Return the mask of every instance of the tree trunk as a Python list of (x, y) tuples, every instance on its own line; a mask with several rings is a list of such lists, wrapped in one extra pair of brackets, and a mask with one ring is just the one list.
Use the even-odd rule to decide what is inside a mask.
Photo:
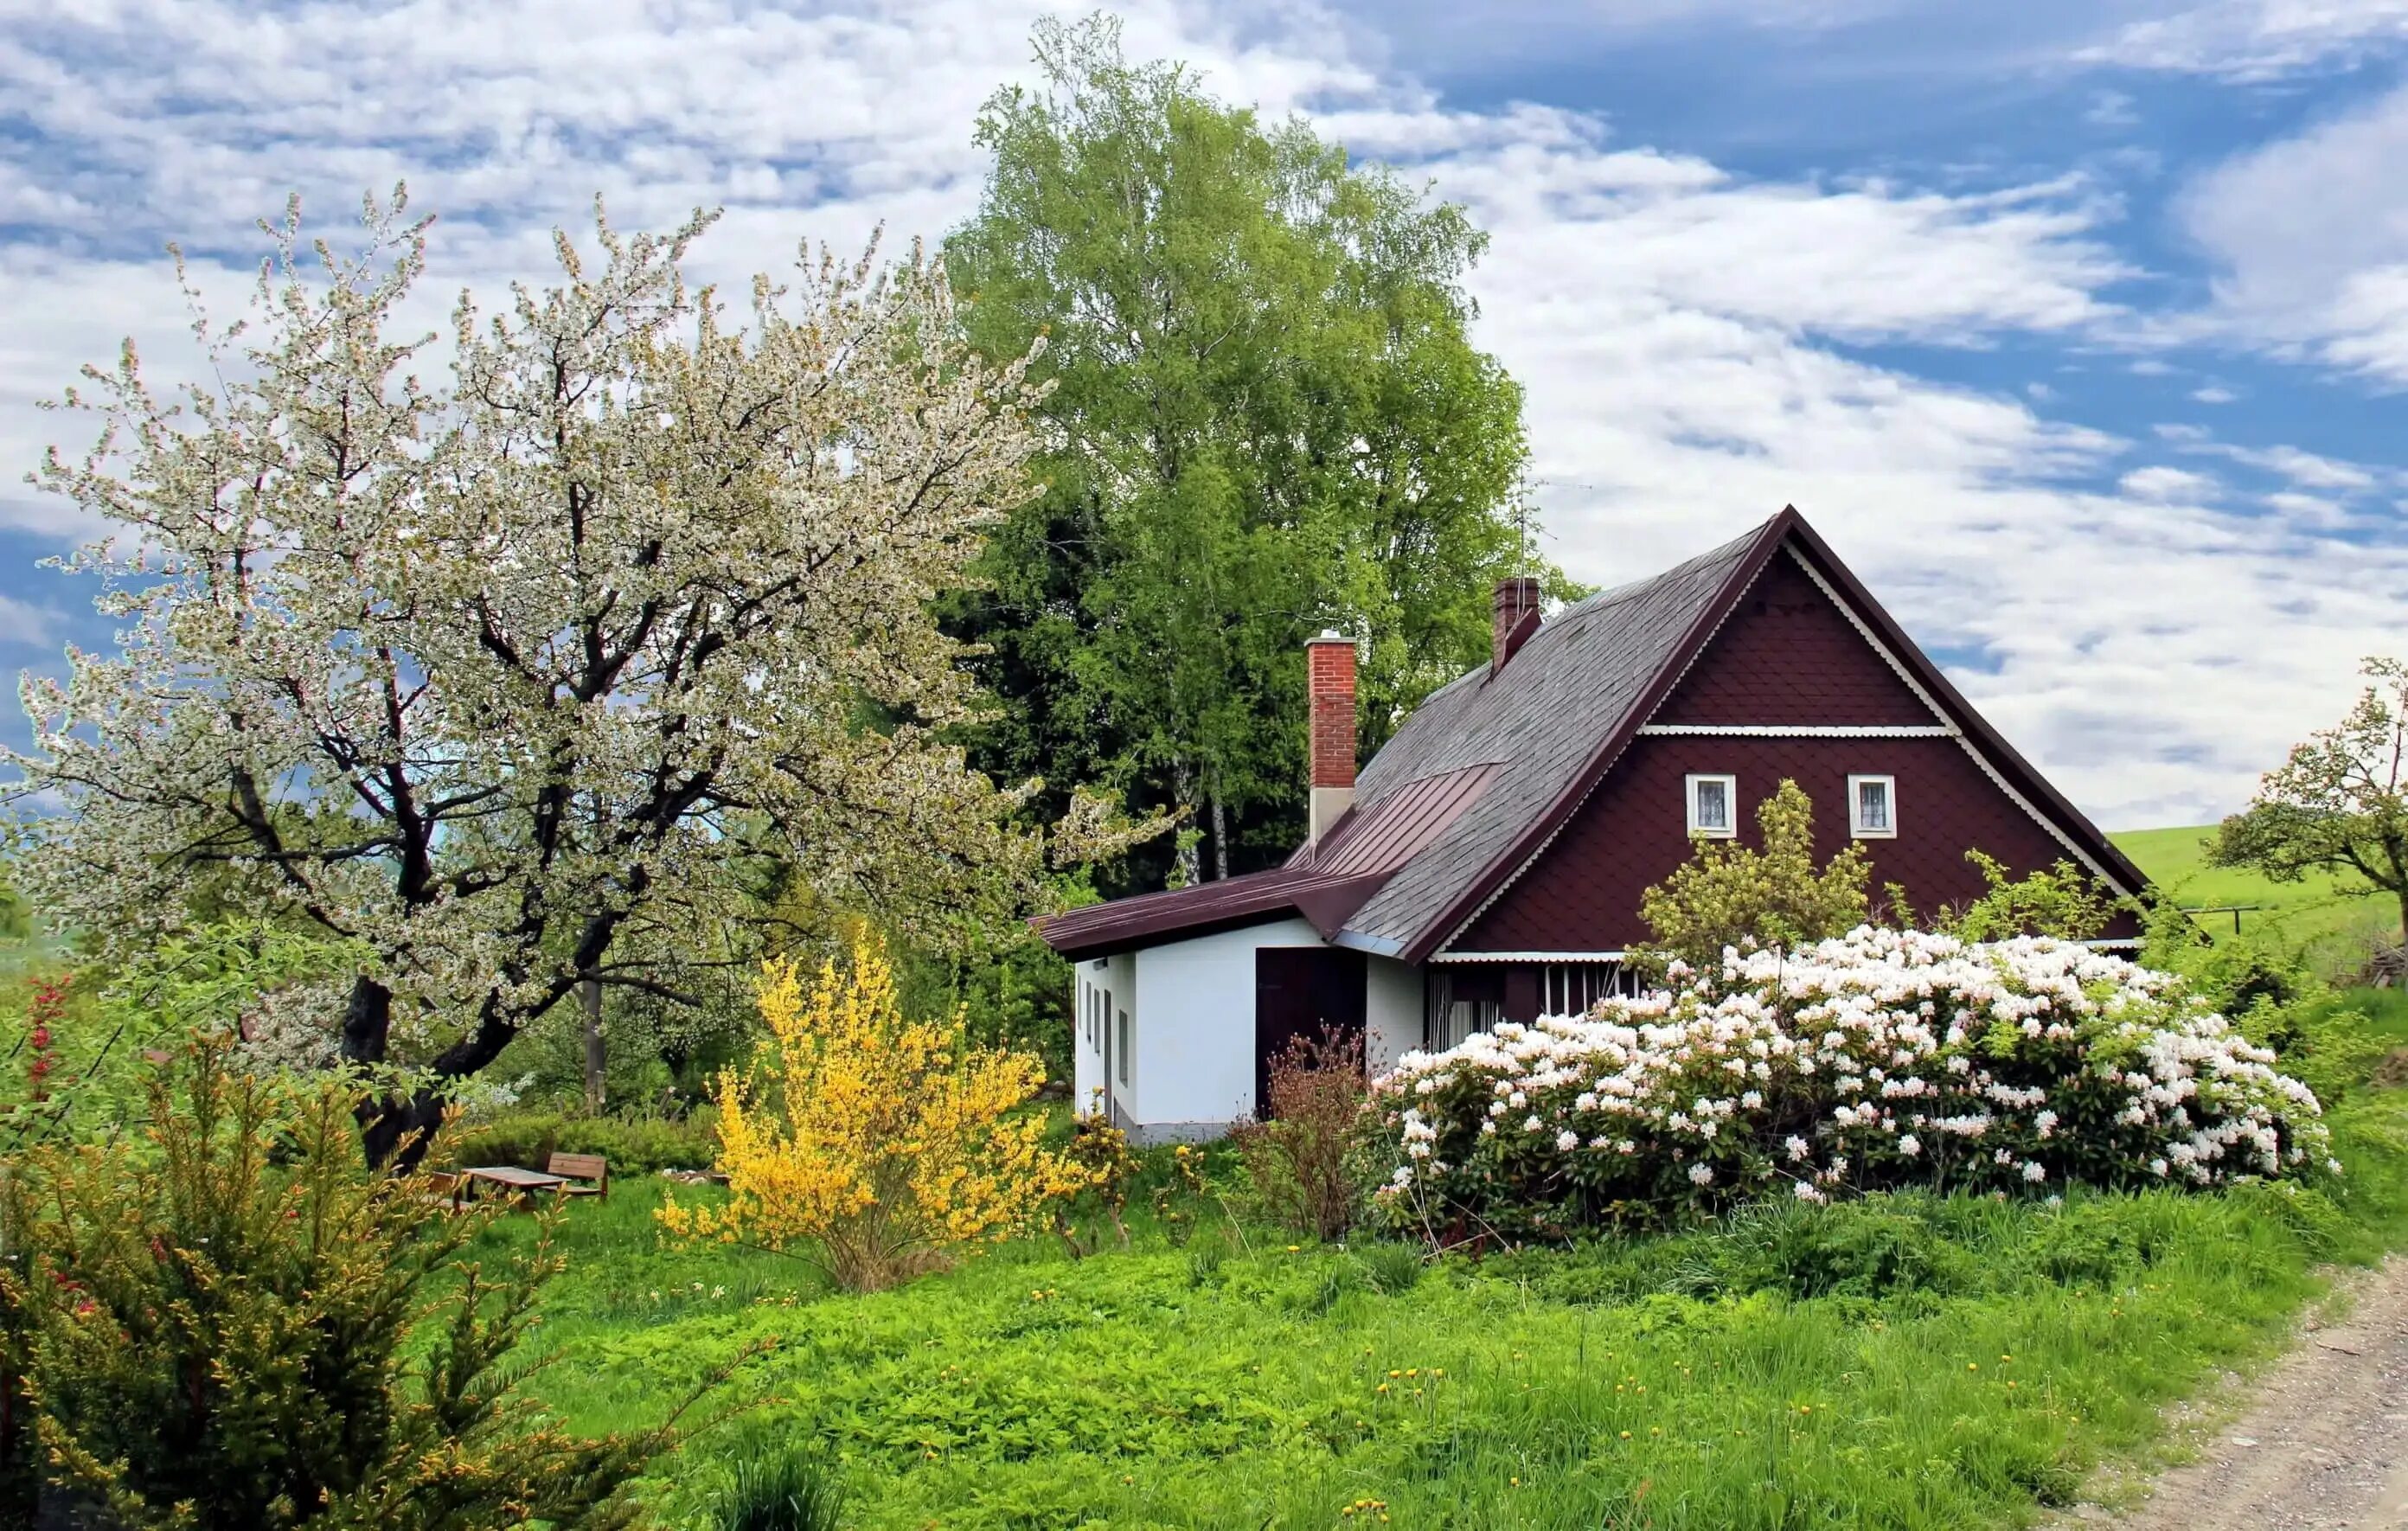
[(605, 1047), (602, 1027), (602, 987), (596, 978), (580, 980), (579, 985), (582, 1024), (585, 1103), (588, 1115), (597, 1115), (605, 1109)]
[(392, 1004), (392, 991), (373, 978), (364, 975), (356, 977), (347, 1005), (341, 1034), (340, 1054), (346, 1063), (370, 1066), (383, 1062), (387, 1052)]
[[(1193, 886), (1202, 880), (1199, 850), (1194, 833), (1181, 835), (1177, 851), (1176, 873), (1181, 886)], [(1195, 772), (1184, 761), (1174, 762), (1172, 769), (1174, 801), (1178, 807), (1192, 810), (1195, 806)]]
[[(490, 1006), (471, 1033), (437, 1056), (428, 1067), (437, 1083), (410, 1097), (390, 1096), (362, 1105), (359, 1111), (365, 1152), (371, 1166), (390, 1165), (398, 1172), (409, 1172), (422, 1161), (443, 1120), (447, 1104), (440, 1086), (474, 1074), (492, 1062), (517, 1034), (517, 1025), (500, 1017)], [(391, 994), (378, 985), (389, 1015)], [(346, 1056), (350, 1058), (350, 1026), (346, 1025)], [(356, 1062), (381, 1061), (381, 1045), (378, 1060), (352, 1058)]]
[(1230, 876), (1226, 821), (1225, 808), (1221, 798), (1215, 794), (1211, 803), (1211, 813), (1216, 880), (1226, 880)]

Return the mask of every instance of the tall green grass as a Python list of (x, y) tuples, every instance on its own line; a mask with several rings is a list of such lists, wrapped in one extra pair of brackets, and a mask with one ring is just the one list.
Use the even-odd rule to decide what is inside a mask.
[[(664, 1248), (646, 1222), (658, 1192), (632, 1181), (603, 1206), (571, 1207), (565, 1237), (573, 1266), (550, 1296), (542, 1335), (556, 1357), (536, 1384), (580, 1428), (647, 1424), (684, 1383), (767, 1336), (780, 1343), (736, 1382), (752, 1431), (831, 1452), (853, 1493), (849, 1526), (977, 1528), (1318, 1526), (1614, 1527), (1995, 1526), (2071, 1498), (2092, 1463), (2154, 1434), (2158, 1409), (2218, 1368), (2270, 1351), (2330, 1260), (2372, 1258), (2408, 1229), (2401, 1093), (2358, 1093), (2341, 1110), (2353, 1171), (2327, 1190), (2071, 1196), (2063, 1205), (1901, 1195), (1829, 1208), (1768, 1208), (1670, 1236), (1414, 1268), (1391, 1250), (1299, 1246), (1208, 1225), (1181, 1249), (1140, 1220), (1135, 1248), (1075, 1262), (1046, 1243), (1012, 1243), (907, 1289), (863, 1297), (827, 1295), (807, 1267), (754, 1252)], [(699, 1440), (663, 1471), (671, 1524), (695, 1524), (733, 1438)], [(527, 1238), (524, 1221), (494, 1231), (497, 1243)]]

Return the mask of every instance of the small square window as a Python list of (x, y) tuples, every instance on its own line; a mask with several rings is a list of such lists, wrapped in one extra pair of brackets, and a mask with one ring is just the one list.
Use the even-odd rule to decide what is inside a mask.
[(1884, 775), (1852, 775), (1848, 778), (1851, 832), (1857, 838), (1896, 837), (1897, 830), (1894, 777)]
[(1693, 775), (1686, 777), (1686, 826), (1689, 836), (1722, 838), (1735, 836), (1736, 776), (1727, 775)]

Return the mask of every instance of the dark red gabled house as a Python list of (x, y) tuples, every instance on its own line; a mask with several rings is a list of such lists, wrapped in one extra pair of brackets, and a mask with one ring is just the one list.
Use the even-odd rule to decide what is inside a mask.
[[(1077, 1088), (1145, 1140), (1208, 1136), (1259, 1109), (1266, 1059), (1296, 1034), (1326, 1023), (1362, 1030), (1375, 1068), (1413, 1048), (1443, 1048), (1497, 1021), (1570, 1011), (1627, 982), (1622, 955), (1643, 938), (1640, 895), (1689, 856), (1691, 836), (1754, 837), (1753, 808), (1787, 777), (1813, 798), (1821, 853), (1863, 842), (1876, 886), (1895, 881), (1924, 909), (1976, 896), (1984, 885), (1965, 852), (1979, 848), (2021, 873), (2070, 859), (2116, 893), (2139, 893), (2140, 871), (1981, 718), (1793, 508), (1744, 536), (1653, 578), (1599, 594), (1541, 621), (1533, 580), (1499, 584), (1492, 661), (1429, 696), (1358, 774), (1354, 764), (1354, 645), (1327, 633), (1309, 645), (1312, 835), (1282, 868), (1080, 909), (1042, 922), (1043, 938), (1077, 965)], [(2106, 940), (2129, 944), (2140, 933), (2128, 919)]]

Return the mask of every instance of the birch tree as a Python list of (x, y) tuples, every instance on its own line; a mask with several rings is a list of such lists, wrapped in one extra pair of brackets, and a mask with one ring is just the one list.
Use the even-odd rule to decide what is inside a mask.
[[(341, 1054), (355, 1064), (415, 1063), (432, 1082), (367, 1122), (368, 1152), (380, 1159), (438, 1121), (443, 1083), (477, 1072), (585, 981), (678, 996), (686, 932), (767, 860), (912, 934), (1012, 913), (1031, 894), (1048, 837), (1014, 823), (1032, 783), (998, 789), (947, 741), (979, 696), (928, 607), (962, 579), (987, 526), (1031, 494), (1024, 363), (991, 365), (964, 353), (944, 274), (916, 248), (894, 266), (804, 254), (787, 283), (755, 278), (744, 323), (681, 271), (705, 214), (666, 236), (622, 236), (596, 211), (597, 263), (557, 236), (558, 282), (485, 310), (463, 293), (446, 356), (400, 319), (424, 267), (427, 231), (401, 193), (367, 206), (366, 248), (350, 257), (304, 241), (291, 207), (242, 324), (195, 323), (216, 364), (208, 382), (155, 392), (132, 349), (63, 401), (99, 419), (99, 444), (80, 462), (51, 453), (37, 480), (115, 531), (64, 564), (101, 581), (100, 607), (122, 621), (122, 652), (71, 652), (67, 679), (23, 686), (36, 741), (22, 770), (28, 893), (55, 918), (124, 952), (172, 933), (200, 880), (270, 916), (322, 930), (356, 956), (340, 997)], [(1053, 833), (1061, 849), (1105, 816), (1085, 797)]]
[(1012, 708), (982, 739), (996, 768), (1107, 782), (1186, 811), (1205, 840), (1189, 842), (1179, 875), (1190, 881), (1285, 855), (1301, 830), (1304, 803), (1302, 642), (1329, 624), (1363, 637), (1363, 748), (1376, 749), (1409, 708), (1489, 654), (1493, 583), (1516, 571), (1562, 579), (1528, 555), (1513, 496), (1526, 456), (1519, 386), (1467, 334), (1475, 309), (1463, 281), (1486, 242), (1461, 209), (1349, 156), (1301, 122), (1271, 122), (1212, 98), (1183, 65), (1127, 62), (1116, 21), (1102, 16), (1077, 26), (1040, 21), (1034, 35), (1040, 86), (1000, 90), (982, 112), (977, 139), (995, 158), (978, 213), (947, 240), (974, 342), (991, 354), (1019, 354), (1043, 336), (1042, 495), (1015, 508), (983, 561), (991, 584), (964, 605), (957, 630), (992, 648), (980, 664)]

